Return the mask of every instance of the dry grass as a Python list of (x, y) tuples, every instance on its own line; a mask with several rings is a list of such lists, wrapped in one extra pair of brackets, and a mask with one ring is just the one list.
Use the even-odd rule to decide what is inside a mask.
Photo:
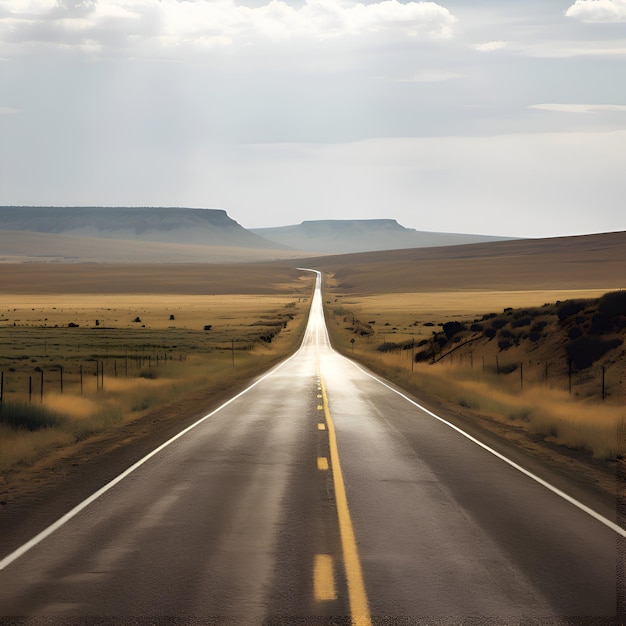
[[(483, 347), (483, 354), (477, 346), (466, 352), (464, 361), (458, 352), (452, 357), (434, 365), (412, 362), (412, 349), (403, 349), (382, 353), (376, 349), (384, 341), (400, 344), (431, 337), (434, 327), (424, 325), (424, 321), (437, 324), (464, 317), (470, 321), (478, 314), (509, 307), (540, 305), (551, 300), (598, 296), (604, 291), (538, 291), (516, 292), (396, 294), (359, 297), (349, 295), (326, 298), (327, 316), (335, 345), (418, 397), (427, 398), (458, 408), (477, 419), (485, 418), (543, 436), (546, 441), (590, 452), (595, 458), (610, 459), (626, 455), (626, 410), (621, 388), (626, 370), (623, 356), (608, 370), (606, 382), (610, 392), (604, 402), (599, 399), (599, 369), (575, 374), (573, 394), (569, 393), (566, 367), (551, 367), (549, 380), (545, 379), (544, 354), (554, 354), (558, 348), (548, 341), (543, 352), (538, 348), (531, 363), (521, 352), (500, 354), (500, 365), (525, 363), (522, 379), (519, 368), (508, 375), (498, 375), (491, 365), (498, 350), (494, 341)], [(355, 319), (374, 323), (375, 335), (368, 337), (356, 335), (354, 346), (349, 341), (354, 338)]]
[[(83, 441), (94, 435), (134, 421), (158, 409), (173, 405), (193, 393), (206, 398), (254, 376), (295, 349), (302, 335), (308, 310), (311, 279), (307, 282), (292, 281), (291, 292), (271, 295), (232, 294), (225, 296), (93, 294), (29, 295), (4, 295), (0, 312), (0, 369), (4, 374), (3, 394), (5, 415), (18, 403), (50, 410), (62, 416), (59, 424), (31, 431), (0, 424), (0, 469), (4, 471), (17, 465), (29, 466), (56, 448)], [(44, 384), (42, 397), (40, 388), (42, 373)], [(63, 387), (61, 391), (61, 370), (63, 366)]]

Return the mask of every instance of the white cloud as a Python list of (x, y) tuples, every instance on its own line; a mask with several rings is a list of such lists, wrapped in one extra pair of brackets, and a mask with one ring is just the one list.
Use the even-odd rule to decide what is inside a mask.
[(572, 17), (584, 22), (603, 23), (618, 22), (622, 22), (626, 21), (626, 0), (576, 0), (576, 2), (568, 8), (565, 14), (568, 17)]
[(21, 113), (21, 110), (16, 108), (0, 106), (0, 115), (8, 115)]
[(585, 114), (595, 112), (626, 112), (626, 105), (604, 104), (569, 104), (548, 103), (544, 104), (540, 104), (530, 105), (528, 108), (547, 111), (571, 113)]
[(464, 75), (458, 73), (442, 70), (426, 70), (411, 75), (407, 77), (387, 77), (383, 76), (375, 78), (382, 80), (386, 80), (394, 82), (409, 83), (428, 83), (443, 82), (460, 78)]
[(494, 51), (502, 49), (506, 46), (506, 42), (502, 41), (491, 41), (486, 43), (476, 44), (472, 47), (477, 50), (483, 52), (487, 52)]
[(245, 45), (261, 41), (280, 41), (306, 39), (315, 41), (357, 36), (430, 39), (451, 38), (455, 18), (447, 9), (433, 2), (400, 2), (396, 0), (384, 0), (367, 4), (350, 0), (308, 0), (298, 9), (284, 0), (271, 0), (265, 5), (253, 7), (239, 5), (233, 0), (203, 0), (182, 2), (175, 0), (99, 0), (7, 0), (4, 10), (0, 15), (0, 40), (17, 43), (28, 42), (46, 42), (60, 46), (121, 47), (149, 53), (155, 49), (180, 50), (203, 50), (207, 48), (232, 44)]

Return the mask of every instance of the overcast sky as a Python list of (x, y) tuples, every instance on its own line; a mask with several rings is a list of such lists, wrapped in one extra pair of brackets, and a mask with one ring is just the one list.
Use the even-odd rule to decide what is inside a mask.
[(535, 236), (626, 230), (626, 0), (444, 0), (436, 2), (317, 0), (0, 0), (0, 204), (222, 207), (244, 227), (279, 226), (311, 219), (395, 218), (405, 226), (425, 230)]

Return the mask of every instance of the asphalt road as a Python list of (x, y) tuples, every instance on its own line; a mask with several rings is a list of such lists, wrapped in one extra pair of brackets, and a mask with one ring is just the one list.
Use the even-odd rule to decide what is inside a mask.
[(624, 580), (623, 576), (624, 532), (611, 520), (584, 510), (421, 408), (329, 348), (318, 285), (303, 346), (294, 356), (255, 382), (253, 386), (132, 467), (33, 540), (0, 559), (0, 615), (46, 617), (73, 622), (268, 624), (407, 624), (614, 623), (623, 618)]

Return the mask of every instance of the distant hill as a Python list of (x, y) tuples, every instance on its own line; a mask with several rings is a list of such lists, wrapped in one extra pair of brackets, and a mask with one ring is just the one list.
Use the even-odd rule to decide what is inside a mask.
[(320, 253), (339, 254), (387, 250), (445, 246), (506, 240), (512, 238), (479, 235), (432, 232), (420, 231), (402, 226), (394, 219), (365, 219), (363, 220), (326, 220), (304, 221), (300, 224), (282, 227), (250, 229), (251, 232), (273, 242), (296, 249)]
[(458, 246), (403, 250), (381, 251), (299, 260), (300, 266), (314, 268), (332, 274), (337, 288), (345, 293), (375, 294), (394, 293), (422, 293), (463, 290), (468, 291), (498, 291), (564, 289), (622, 289), (626, 287), (626, 231), (619, 232), (537, 239), (515, 240)]
[(23, 207), (5, 206), (0, 208), (0, 230), (55, 234), (74, 237), (169, 243), (177, 244), (234, 247), (265, 249), (284, 249), (283, 245), (268, 241), (245, 229), (227, 215), (226, 211), (217, 209), (92, 207)]

